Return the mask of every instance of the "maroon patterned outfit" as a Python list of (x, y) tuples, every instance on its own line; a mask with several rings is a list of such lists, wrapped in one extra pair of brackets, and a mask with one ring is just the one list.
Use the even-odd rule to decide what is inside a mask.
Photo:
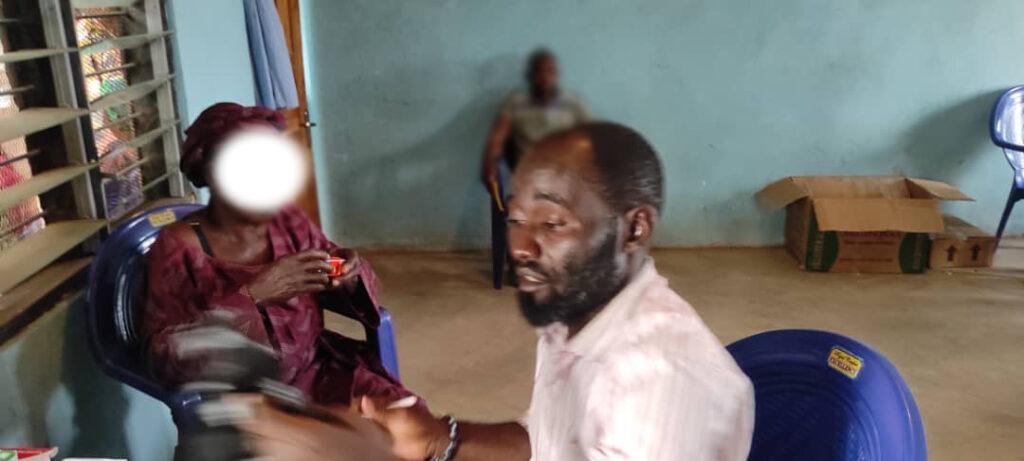
[[(341, 290), (297, 296), (286, 302), (257, 304), (239, 289), (254, 278), (267, 265), (244, 265), (221, 260), (167, 232), (160, 234), (147, 257), (148, 273), (148, 299), (142, 322), (146, 357), (155, 377), (171, 389), (189, 381), (196, 373), (199, 364), (178, 360), (169, 339), (174, 333), (203, 321), (207, 313), (215, 310), (234, 314), (234, 326), (250, 338), (277, 350), (280, 356), (281, 380), (300, 389), (316, 402), (324, 405), (347, 404), (353, 396), (367, 395), (399, 398), (411, 395), (382, 368), (375, 344), (366, 344), (325, 330), (322, 309), (326, 308), (361, 322), (365, 327), (376, 328), (380, 321), (376, 293), (378, 280), (366, 260), (361, 263), (359, 287), (350, 294)], [(291, 254), (315, 249), (329, 251), (337, 248), (298, 208), (288, 208), (279, 213), (269, 222), (268, 229), (273, 261)]]

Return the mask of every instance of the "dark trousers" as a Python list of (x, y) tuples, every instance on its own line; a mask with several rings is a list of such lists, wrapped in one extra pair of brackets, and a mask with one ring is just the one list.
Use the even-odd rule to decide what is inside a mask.
[[(494, 289), (502, 289), (505, 273), (505, 268), (509, 261), (506, 223), (507, 209), (503, 210), (499, 209), (496, 201), (492, 198), (490, 202), (491, 217), (492, 257), (492, 276)], [(515, 159), (507, 159), (499, 163), (498, 186), (498, 193), (507, 208), (505, 185)]]

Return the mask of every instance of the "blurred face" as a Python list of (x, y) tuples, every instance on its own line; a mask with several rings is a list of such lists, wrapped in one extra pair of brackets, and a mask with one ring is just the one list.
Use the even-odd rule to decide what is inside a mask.
[(292, 203), (304, 189), (309, 175), (308, 167), (299, 146), (285, 135), (273, 129), (262, 127), (254, 127), (239, 132), (228, 138), (217, 150), (208, 167), (208, 179), (213, 197), (221, 203), (230, 207), (240, 215), (251, 221), (261, 221), (273, 216), (283, 208)]
[(523, 314), (533, 326), (542, 326), (557, 322), (570, 323), (585, 319), (593, 312), (602, 307), (624, 286), (628, 278), (621, 230), (622, 221), (601, 198), (593, 182), (587, 180), (593, 169), (592, 165), (590, 141), (581, 135), (572, 135), (539, 143), (522, 161), (511, 180), (512, 194), (509, 199), (508, 235), (510, 252), (518, 279), (518, 297)]
[(529, 77), (529, 84), (535, 89), (544, 92), (552, 92), (558, 88), (559, 72), (556, 60), (550, 57), (541, 59), (533, 68)]

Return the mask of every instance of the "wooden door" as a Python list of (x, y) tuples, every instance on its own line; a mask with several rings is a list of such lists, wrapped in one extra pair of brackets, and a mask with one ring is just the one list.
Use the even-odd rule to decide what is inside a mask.
[[(308, 109), (307, 92), (305, 86), (299, 4), (299, 0), (274, 0), (283, 26), (285, 39), (288, 43), (293, 71), (298, 92), (299, 108), (284, 110), (287, 126), (287, 130), (305, 149), (311, 169), (313, 165), (311, 138), (311, 125), (308, 118)], [(315, 170), (307, 189), (299, 199), (298, 204), (307, 214), (313, 222), (320, 226), (320, 220), (316, 184), (316, 174)]]

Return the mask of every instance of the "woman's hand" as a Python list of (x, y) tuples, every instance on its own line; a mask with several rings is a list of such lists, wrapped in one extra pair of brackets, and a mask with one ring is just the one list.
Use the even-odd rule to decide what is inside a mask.
[(327, 252), (319, 250), (311, 250), (286, 256), (274, 262), (270, 266), (260, 273), (246, 286), (250, 295), (256, 303), (285, 301), (301, 294), (323, 291), (332, 283), (327, 274), (332, 270), (330, 264), (326, 262), (329, 256)]
[(389, 408), (390, 402), (377, 398), (372, 398), (363, 396), (360, 403), (360, 410), (363, 416), (372, 420), (387, 430), (392, 439), (392, 454), (404, 460), (423, 460), (441, 455), (447, 447), (449, 440), (449, 429), (446, 423), (434, 417), (424, 405), (417, 405), (405, 408)]
[(300, 415), (285, 413), (261, 398), (250, 400), (253, 410), (253, 417), (240, 428), (246, 433), (249, 447), (260, 460), (271, 461), (315, 461), (328, 460), (391, 461), (396, 459), (390, 454), (388, 435), (372, 422), (362, 418), (352, 411), (339, 410), (334, 413), (338, 420), (332, 423)]
[(359, 282), (359, 277), (362, 261), (360, 256), (355, 250), (347, 248), (343, 248), (334, 251), (332, 255), (346, 260), (342, 266), (342, 276), (330, 280), (331, 288), (343, 288), (351, 291), (356, 287)]

